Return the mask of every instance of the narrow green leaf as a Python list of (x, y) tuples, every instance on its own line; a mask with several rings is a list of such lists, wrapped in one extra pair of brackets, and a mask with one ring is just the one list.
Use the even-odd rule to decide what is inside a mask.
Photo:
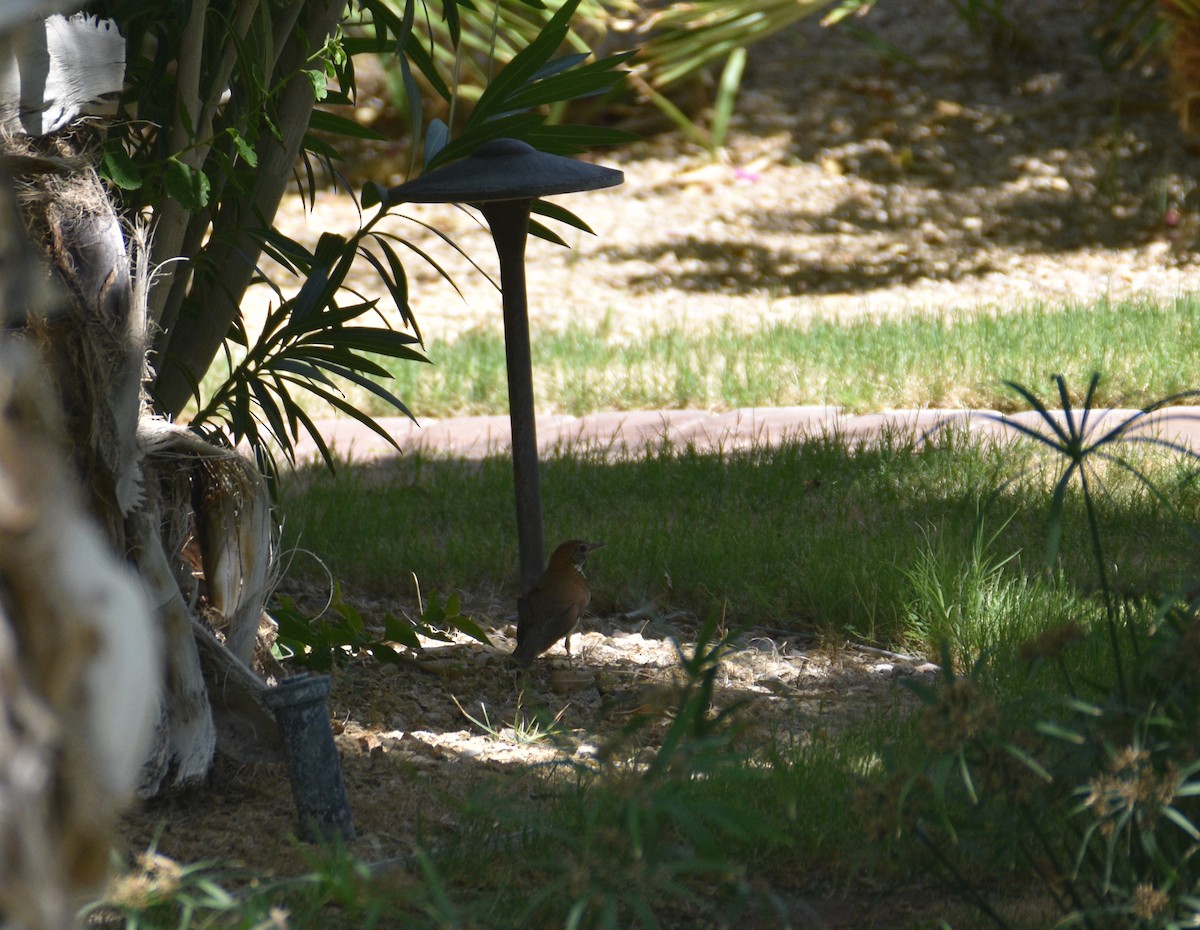
[(401, 53), (398, 57), (407, 106), (408, 126), (414, 154), (418, 144), (421, 140), (422, 128), (424, 124), (424, 99), (419, 86), (413, 74), (409, 59)]
[(1083, 413), (1080, 424), (1080, 434), (1086, 436), (1087, 434), (1087, 422), (1089, 418), (1094, 411), (1094, 403), (1096, 392), (1100, 382), (1100, 374), (1094, 372), (1092, 376), (1085, 394), (1083, 405)]
[(732, 115), (745, 66), (747, 56), (746, 47), (740, 46), (729, 55), (719, 81), (713, 116), (710, 127), (710, 135), (714, 149), (719, 149), (723, 147)]
[[(1004, 383), (1025, 399), (1037, 412), (1041, 418), (1064, 445), (1069, 444), (1069, 435), (1058, 422), (1057, 418), (1051, 415), (1047, 407), (1037, 395), (1023, 386), (1011, 381), (1005, 381)], [(1023, 430), (1038, 438), (1047, 441), (1046, 437), (1040, 435), (1033, 431)]]
[(402, 451), (394, 438), (372, 417), (345, 400), (313, 385), (303, 385), (308, 390), (348, 416), (370, 429), (399, 451)]
[(374, 302), (350, 305), (343, 307), (328, 307), (316, 317), (308, 320), (289, 319), (286, 327), (280, 331), (277, 341), (280, 345), (293, 343), (305, 336), (339, 328), (346, 323), (358, 318), (374, 307)]
[(564, 247), (569, 247), (568, 243), (555, 232), (536, 220), (531, 219), (529, 225), (529, 234), (536, 237), (557, 245)]
[[(528, 109), (532, 107), (598, 95), (611, 90), (625, 80), (626, 72), (615, 69), (633, 56), (634, 52), (626, 52), (547, 77), (535, 76), (535, 80), (526, 87), (511, 95), (507, 102), (506, 110)], [(570, 56), (570, 60), (575, 61), (577, 56)]]
[(1066, 434), (1071, 437), (1076, 437), (1080, 434), (1076, 427), (1075, 420), (1065, 379), (1062, 374), (1056, 374), (1054, 378), (1059, 395), (1061, 407), (1066, 425)]
[[(323, 138), (308, 131), (303, 138), (302, 154), (311, 153), (331, 165), (344, 161), (341, 153), (338, 149)], [(313, 188), (313, 176), (311, 168), (308, 164), (308, 160), (305, 156), (306, 165), (309, 175), (309, 188)]]
[(1058, 552), (1060, 547), (1064, 522), (1066, 492), (1075, 467), (1071, 465), (1056, 484), (1052, 497), (1046, 533), (1046, 558), (1045, 563), (1048, 568), (1052, 567), (1057, 558)]
[(1200, 832), (1190, 820), (1177, 809), (1168, 805), (1163, 805), (1160, 809), (1163, 814), (1194, 840), (1200, 840)]
[(1104, 709), (1095, 703), (1071, 696), (1063, 701), (1064, 705), (1075, 712), (1088, 717), (1099, 718), (1103, 716), (1105, 712)]
[[(471, 255), (464, 250), (461, 245), (444, 231), (433, 225), (410, 216), (405, 218), (440, 239), (471, 265), (472, 269), (499, 290), (499, 286), (489, 273), (473, 259)], [(427, 252), (410, 240), (405, 240), (386, 232), (376, 234), (404, 245), (438, 273), (445, 283), (451, 287), (460, 298), (464, 296), (453, 276), (446, 271), (433, 255)]]
[(362, 375), (387, 380), (394, 377), (388, 369), (368, 358), (358, 355), (346, 349), (306, 345), (298, 348), (303, 354), (296, 357), (295, 361), (324, 367), (339, 366), (350, 368)]
[(545, 117), (536, 113), (515, 113), (497, 117), (484, 123), (472, 124), (456, 139), (448, 143), (430, 160), (425, 163), (425, 171), (442, 164), (467, 156), (484, 144), (495, 139), (508, 137), (522, 139), (532, 130), (545, 122)]
[(270, 257), (284, 266), (292, 273), (298, 275), (306, 272), (312, 267), (313, 255), (305, 246), (276, 229), (268, 230), (262, 240), (264, 247)]
[(446, 23), (452, 47), (457, 49), (461, 41), (461, 21), (458, 12), (458, 5), (461, 0), (443, 0), (443, 18)]
[(414, 335), (398, 331), (379, 327), (355, 326), (340, 326), (342, 327), (325, 328), (309, 334), (298, 341), (298, 345), (326, 345), (376, 353), (390, 357), (403, 358), (424, 358), (409, 347), (419, 342)]
[[(303, 409), (298, 408), (293, 411), (295, 417), (303, 426), (316, 447), (324, 464), (331, 472), (335, 471), (335, 462), (333, 454), (316, 425)], [(288, 460), (294, 460), (294, 448), (287, 448)]]
[(471, 114), (470, 122), (484, 121), (496, 115), (513, 109), (510, 102), (510, 97), (533, 78), (563, 43), (569, 30), (569, 23), (581, 0), (566, 0), (547, 23), (537, 37), (514, 57), (500, 72), (484, 91)]
[(1036, 724), (1037, 731), (1051, 737), (1063, 740), (1076, 745), (1083, 745), (1085, 741), (1084, 737), (1079, 733), (1069, 729), (1051, 721), (1041, 721)]
[(594, 235), (594, 230), (584, 221), (571, 211), (557, 204), (538, 199), (532, 204), (531, 213), (558, 221), (587, 233)]
[(298, 359), (285, 357), (272, 359), (268, 370), (286, 372), (326, 384), (330, 388), (336, 389), (336, 385), (315, 364)]
[(564, 930), (579, 930), (583, 925), (587, 910), (587, 906), (590, 899), (587, 897), (580, 897), (574, 901), (566, 917), (564, 924)]
[(429, 53), (424, 47), (418, 37), (414, 34), (409, 37), (403, 48), (404, 54), (417, 68), (429, 83), (434, 90), (443, 100), (448, 102), (452, 96), (452, 92), (438, 72), (436, 65)]
[(413, 330), (418, 342), (423, 342), (415, 316), (410, 307), (407, 274), (403, 264), (390, 242), (389, 237), (381, 234), (373, 233), (372, 238), (387, 260), (391, 273), (389, 292), (401, 315), (403, 322)]
[(639, 140), (641, 137), (635, 133), (611, 127), (545, 123), (524, 136), (525, 141), (539, 150), (553, 154), (575, 154), (593, 147), (622, 145)]
[(257, 431), (250, 408), (251, 403), (248, 385), (244, 379), (240, 379), (231, 386), (230, 399), (226, 408), (229, 412), (231, 425), (235, 438), (245, 437), (249, 438), (257, 437)]
[(382, 134), (353, 120), (326, 110), (314, 109), (311, 115), (309, 125), (310, 130), (356, 139), (381, 141), (387, 138)]
[[(403, 12), (397, 20), (393, 15), (393, 20), (390, 24), (394, 34), (399, 49), (403, 49), (412, 35), (415, 19), (415, 13), (416, 7), (415, 0), (405, 0)], [(386, 3), (381, 5), (390, 13), (390, 7)]]
[[(281, 412), (271, 393), (260, 379), (254, 378), (249, 381), (249, 387), (254, 396), (259, 408), (265, 417), (271, 432), (280, 444), (286, 447), (289, 443), (288, 431)], [(286, 403), (291, 398), (280, 398)]]
[(298, 293), (291, 301), (293, 319), (302, 324), (315, 318), (327, 300), (328, 290), (328, 272), (324, 266), (319, 266), (312, 269)]
[[(291, 396), (287, 386), (278, 370), (269, 369), (264, 372), (264, 376), (269, 378), (277, 395), (282, 396), (286, 395)], [(287, 418), (288, 435), (294, 439), (299, 436), (299, 422), (296, 413), (299, 405), (293, 405), (285, 408), (283, 412)], [(292, 458), (289, 452), (288, 459)]]
[(352, 269), (359, 250), (359, 241), (357, 237), (345, 245), (344, 250), (331, 270), (329, 283), (330, 298), (324, 305), (331, 308), (334, 304), (333, 295), (342, 290), (360, 297), (364, 306), (373, 306), (378, 303), (378, 299), (370, 299), (363, 297), (353, 289), (346, 286), (346, 279)]
[(449, 140), (449, 129), (445, 122), (440, 119), (434, 118), (427, 129), (422, 154), (423, 164), (427, 166), (436, 161), (439, 154), (445, 147)]
[(374, 381), (357, 373), (354, 369), (333, 364), (326, 364), (327, 370), (334, 374), (360, 386), (390, 405), (414, 422), (417, 422), (407, 405), (395, 395)]
[(364, 246), (360, 250), (360, 254), (376, 271), (380, 280), (386, 288), (403, 317), (407, 309), (407, 277), (401, 279), (403, 283), (399, 284), (393, 280), (391, 268), (386, 266), (372, 250)]
[(1029, 753), (1017, 745), (1009, 743), (1004, 746), (1006, 751), (1033, 772), (1040, 779), (1048, 784), (1054, 781), (1053, 775), (1036, 759)]
[(541, 81), (582, 64), (591, 56), (589, 52), (581, 52), (565, 55), (549, 61), (533, 75), (533, 81)]
[(964, 753), (957, 753), (958, 766), (962, 783), (972, 804), (979, 804), (979, 798), (971, 772)]
[(1060, 449), (1064, 447), (1056, 442), (1054, 437), (1046, 434), (1006, 415), (998, 415), (981, 412), (979, 415), (981, 419), (989, 420), (1001, 424), (1007, 429), (1054, 449)]

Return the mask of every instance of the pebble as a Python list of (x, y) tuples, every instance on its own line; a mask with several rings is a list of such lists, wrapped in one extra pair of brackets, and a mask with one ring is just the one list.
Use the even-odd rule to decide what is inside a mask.
[(573, 693), (585, 690), (596, 685), (596, 675), (592, 672), (585, 669), (559, 669), (552, 672), (550, 679), (550, 688), (556, 693)]

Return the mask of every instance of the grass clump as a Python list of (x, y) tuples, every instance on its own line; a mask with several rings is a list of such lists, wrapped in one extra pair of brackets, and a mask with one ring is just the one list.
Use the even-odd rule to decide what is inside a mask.
[[(1068, 489), (1077, 486), (1088, 529), (1082, 549), (1092, 563), (1098, 589), (1087, 612), (1031, 632), (1015, 653), (983, 649), (974, 654), (943, 645), (942, 672), (935, 685), (914, 687), (923, 705), (917, 716), (927, 751), (925, 757), (892, 767), (889, 783), (898, 787), (884, 807), (896, 815), (894, 830), (928, 848), (946, 874), (958, 880), (966, 869), (1024, 870), (1038, 879), (1068, 925), (1170, 928), (1193, 925), (1200, 919), (1200, 871), (1193, 856), (1200, 833), (1200, 769), (1193, 737), (1200, 722), (1200, 691), (1194, 683), (1200, 599), (1174, 591), (1154, 601), (1124, 600), (1112, 584), (1112, 542), (1097, 499), (1118, 473), (1125, 472), (1155, 500), (1170, 508), (1174, 502), (1121, 448), (1140, 413), (1104, 432), (1088, 429), (1099, 378), (1091, 380), (1081, 409), (1072, 410), (1064, 380), (1058, 377), (1058, 394), (1066, 415), (1059, 424), (1034, 392), (1015, 385), (1041, 415), (1044, 428), (1036, 434), (1017, 424), (1060, 462), (1050, 497), (1048, 553), (1053, 562), (1061, 548)], [(1195, 465), (1195, 454), (1168, 443), (1158, 443)], [(1007, 926), (981, 897), (977, 904), (998, 926)]]

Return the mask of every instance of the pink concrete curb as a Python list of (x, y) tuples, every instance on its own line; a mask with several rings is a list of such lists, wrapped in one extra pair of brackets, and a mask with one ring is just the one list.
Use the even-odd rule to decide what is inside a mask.
[[(871, 444), (884, 434), (917, 440), (942, 424), (965, 426), (971, 435), (1010, 441), (1016, 433), (996, 421), (995, 411), (967, 410), (898, 410), (853, 416), (836, 407), (801, 406), (772, 408), (746, 408), (718, 414), (700, 410), (606, 412), (579, 417), (548, 415), (537, 417), (539, 447), (543, 454), (562, 447), (585, 447), (615, 455), (634, 453), (667, 441), (677, 447), (691, 446), (701, 451), (736, 450), (802, 436), (836, 435), (849, 442)], [(507, 415), (425, 420), (419, 426), (404, 417), (381, 418), (379, 422), (403, 450), (475, 460), (508, 451), (512, 442)], [(348, 418), (316, 421), (323, 437), (336, 454), (349, 462), (364, 463), (395, 456), (397, 450), (364, 426)], [(1200, 452), (1200, 407), (1168, 407), (1146, 418), (1131, 435), (1168, 440)], [(1089, 434), (1098, 438), (1136, 411), (1116, 409), (1092, 412)], [(316, 445), (305, 436), (298, 445), (297, 462), (304, 464), (318, 459)], [(1045, 429), (1038, 414), (1032, 411), (1013, 415), (1011, 419), (1034, 428)]]

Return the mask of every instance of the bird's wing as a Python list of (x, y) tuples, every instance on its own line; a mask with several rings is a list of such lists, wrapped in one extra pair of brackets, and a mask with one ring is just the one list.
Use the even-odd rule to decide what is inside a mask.
[(542, 587), (533, 588), (522, 598), (518, 598), (517, 652), (522, 656), (535, 657), (573, 630), (590, 598), (586, 588), (581, 593), (575, 585), (564, 585), (562, 593), (556, 596), (549, 593)]

